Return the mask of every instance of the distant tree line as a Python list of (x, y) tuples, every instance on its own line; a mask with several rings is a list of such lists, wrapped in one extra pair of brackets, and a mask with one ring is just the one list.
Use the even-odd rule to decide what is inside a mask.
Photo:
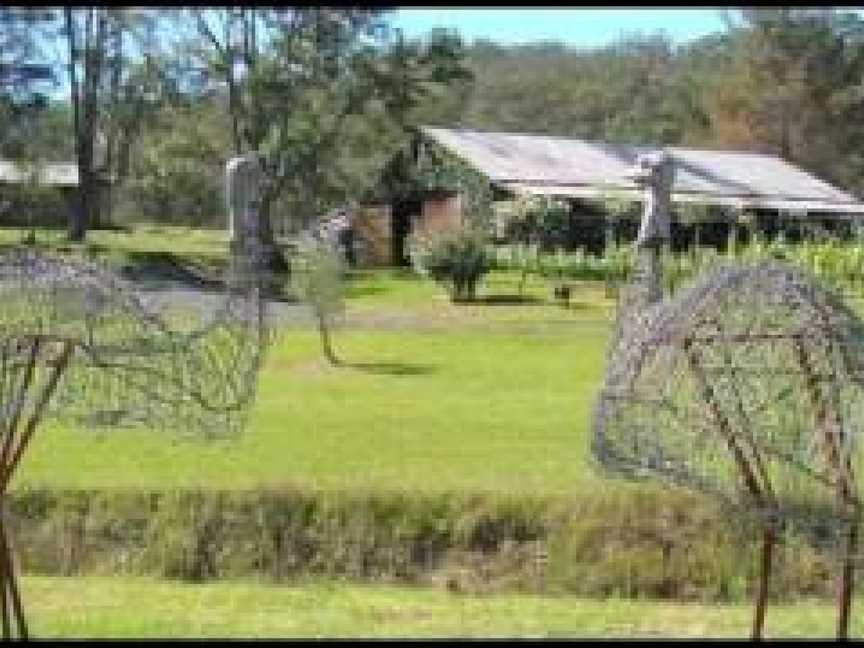
[[(864, 20), (848, 9), (785, 8), (728, 10), (723, 31), (677, 47), (662, 35), (630, 35), (600, 49), (580, 49), (553, 42), (509, 47), (482, 40), (466, 46), (452, 31), (438, 30), (414, 41), (391, 27), (386, 10), (305, 8), (139, 9), (70, 7), (57, 10), (2, 10), (0, 23), (0, 156), (15, 159), (77, 160), (82, 173), (77, 208), (69, 219), (69, 237), (81, 240), (88, 229), (110, 221), (140, 219), (206, 225), (222, 224), (221, 189), (224, 159), (239, 152), (258, 151), (265, 161), (264, 207), (271, 233), (303, 226), (335, 204), (364, 196), (385, 164), (407, 141), (411, 127), (421, 124), (552, 134), (617, 142), (742, 149), (774, 153), (862, 197), (864, 187)], [(102, 176), (113, 179), (109, 215), (91, 194)], [(44, 92), (46, 68), (51, 71), (55, 90)]]
[(724, 11), (726, 30), (677, 47), (661, 35), (626, 36), (613, 45), (595, 50), (577, 50), (555, 43), (503, 47), (490, 42), (476, 43), (469, 51), (469, 65), (477, 78), (471, 96), (457, 120), (465, 127), (495, 130), (535, 132), (619, 142), (752, 150), (776, 154), (857, 194), (864, 194), (862, 143), (864, 131), (864, 22), (859, 14), (843, 9), (775, 9)]

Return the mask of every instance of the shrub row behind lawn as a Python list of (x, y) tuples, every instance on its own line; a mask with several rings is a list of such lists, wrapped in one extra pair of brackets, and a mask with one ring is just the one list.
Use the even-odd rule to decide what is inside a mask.
[[(742, 601), (749, 595), (757, 564), (756, 532), (749, 526), (725, 521), (722, 511), (710, 501), (688, 493), (620, 486), (601, 491), (570, 497), (528, 497), (485, 494), (339, 493), (245, 491), (221, 492), (45, 491), (17, 491), (10, 496), (9, 509), (17, 552), (25, 573), (49, 575), (143, 575), (201, 581), (223, 578), (256, 577), (275, 582), (320, 577), (354, 581), (428, 584), (466, 592), (506, 592), (566, 593), (587, 596), (654, 597), (711, 601)], [(779, 598), (831, 593), (835, 571), (829, 556), (790, 534), (778, 553), (773, 588)]]

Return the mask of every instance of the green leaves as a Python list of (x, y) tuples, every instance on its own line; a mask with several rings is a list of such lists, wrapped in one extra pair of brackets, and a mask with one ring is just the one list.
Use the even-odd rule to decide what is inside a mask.
[(487, 251), (485, 238), (479, 231), (468, 228), (463, 228), (454, 232), (446, 232), (435, 235), (425, 240), (414, 240), (411, 245), (411, 259), (415, 266), (434, 280), (448, 287), (453, 301), (470, 301), (475, 298), (477, 282), (491, 269), (492, 263)]
[(311, 243), (303, 248), (292, 264), (292, 274), (295, 286), (300, 296), (328, 321), (344, 313), (344, 300), (343, 263), (338, 253), (329, 245), (322, 243)]

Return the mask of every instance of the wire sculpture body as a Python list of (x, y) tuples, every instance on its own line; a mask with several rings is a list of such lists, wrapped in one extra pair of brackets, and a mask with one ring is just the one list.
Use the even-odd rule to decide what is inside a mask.
[[(761, 638), (774, 546), (782, 524), (827, 525), (841, 536), (842, 569), (838, 579), (837, 637), (847, 636), (860, 508), (855, 472), (859, 469), (856, 445), (864, 413), (864, 324), (842, 300), (808, 275), (787, 265), (774, 262), (717, 268), (671, 298), (659, 299), (651, 289), (660, 269), (651, 256), (663, 243), (662, 235), (647, 240), (641, 267), (619, 313), (619, 324), (610, 349), (605, 380), (595, 412), (593, 454), (607, 470), (634, 479), (651, 477), (712, 494), (733, 507), (756, 513), (762, 527), (761, 573), (755, 600), (752, 638)], [(660, 184), (648, 182), (647, 191), (656, 191)]]
[(93, 263), (43, 255), (30, 250), (17, 250), (0, 258), (0, 494), (0, 621), (5, 639), (28, 636), (2, 509), (8, 485), (37, 427), (46, 416), (62, 416), (96, 424), (144, 423), (153, 427), (212, 436), (240, 429), (252, 400), (267, 338), (265, 306), (260, 290), (262, 269), (257, 203), (260, 171), (256, 157), (231, 159), (226, 170), (226, 197), (234, 226), (231, 265), (224, 305), (207, 323), (191, 330), (175, 330), (161, 315), (151, 312), (135, 292), (112, 272)]

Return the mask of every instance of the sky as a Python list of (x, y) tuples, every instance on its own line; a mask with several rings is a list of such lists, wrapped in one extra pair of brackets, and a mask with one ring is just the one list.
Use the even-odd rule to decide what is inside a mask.
[(677, 44), (724, 29), (720, 8), (682, 9), (662, 9), (635, 8), (601, 9), (579, 8), (573, 9), (551, 8), (528, 9), (512, 8), (490, 9), (440, 8), (406, 8), (396, 10), (392, 24), (403, 29), (407, 37), (420, 37), (432, 28), (439, 26), (456, 28), (466, 41), (483, 38), (506, 44), (517, 44), (542, 40), (557, 40), (576, 47), (599, 47), (614, 41), (623, 34), (639, 32), (650, 34), (664, 32)]

